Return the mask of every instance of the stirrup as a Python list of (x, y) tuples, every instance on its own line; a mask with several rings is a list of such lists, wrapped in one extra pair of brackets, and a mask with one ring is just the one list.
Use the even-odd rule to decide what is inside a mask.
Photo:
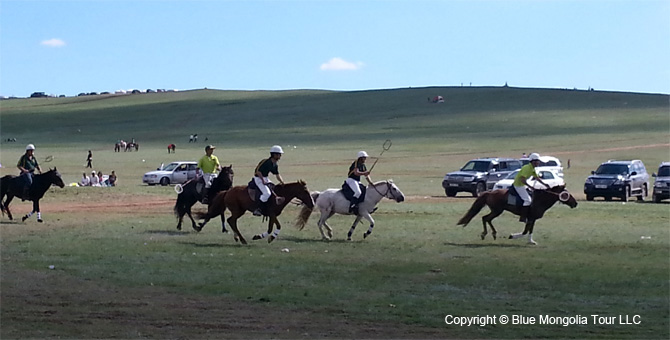
[(260, 208), (257, 208), (253, 211), (253, 215), (256, 216), (262, 216), (262, 213)]

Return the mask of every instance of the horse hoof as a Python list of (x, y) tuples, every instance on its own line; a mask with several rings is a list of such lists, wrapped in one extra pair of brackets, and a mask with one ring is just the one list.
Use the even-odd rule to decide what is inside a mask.
[(485, 240), (485, 238), (486, 234), (482, 234), (480, 235), (481, 239), (481, 240)]
[(513, 235), (511, 235), (507, 238), (510, 239), (514, 239)]
[(497, 236), (494, 232), (494, 234), (492, 234), (494, 240), (498, 239), (497, 238)]
[(363, 237), (364, 237), (365, 240), (368, 236), (369, 235), (371, 234), (369, 233), (364, 233)]
[(270, 243), (276, 239), (276, 237), (271, 235), (268, 239), (268, 243)]
[(41, 223), (44, 221), (41, 219), (37, 219), (37, 222)]
[(352, 241), (351, 237), (347, 237), (347, 241)]
[(529, 241), (528, 244), (531, 245), (537, 245), (537, 242), (533, 241)]
[(259, 235), (254, 235), (252, 238), (252, 240), (259, 240), (263, 238)]
[[(178, 230), (182, 230), (181, 226), (177, 226), (176, 230), (177, 229)], [(195, 230), (195, 227), (194, 228)]]
[(224, 228), (222, 229), (222, 233), (228, 233), (228, 230)]
[(27, 215), (22, 217), (22, 222), (23, 222), (29, 217)]

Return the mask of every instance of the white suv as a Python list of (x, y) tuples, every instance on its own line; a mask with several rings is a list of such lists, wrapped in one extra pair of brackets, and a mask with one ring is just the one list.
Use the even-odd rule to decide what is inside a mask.
[[(535, 168), (538, 172), (544, 170), (555, 171), (561, 178), (564, 177), (562, 163), (558, 158), (551, 156), (540, 156), (540, 165)], [(529, 158), (521, 158), (523, 165), (529, 164)]]

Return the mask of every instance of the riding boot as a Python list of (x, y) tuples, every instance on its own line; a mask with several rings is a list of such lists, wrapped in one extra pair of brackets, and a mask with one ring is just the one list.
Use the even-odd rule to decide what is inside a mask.
[(267, 206), (267, 202), (263, 202), (259, 200), (258, 202), (257, 200), (257, 206), (253, 213), (254, 216), (263, 216), (265, 213), (267, 209), (266, 206)]
[(209, 204), (209, 193), (210, 189), (208, 188), (203, 188), (203, 193), (202, 204)]
[(519, 222), (526, 222), (527, 220), (528, 215), (530, 211), (530, 206), (522, 206), (520, 212)]
[(29, 187), (24, 187), (23, 190), (22, 197), (22, 201), (29, 200), (30, 200), (29, 189)]

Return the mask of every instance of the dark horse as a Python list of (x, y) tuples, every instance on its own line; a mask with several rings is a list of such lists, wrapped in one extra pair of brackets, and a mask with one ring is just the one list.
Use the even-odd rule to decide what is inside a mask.
[[(191, 214), (191, 207), (198, 201), (202, 201), (203, 197), (202, 194), (197, 191), (198, 181), (192, 180), (181, 186), (182, 190), (178, 195), (176, 203), (174, 207), (174, 211), (178, 218), (177, 230), (181, 230), (184, 215), (187, 214), (191, 220), (193, 229), (200, 231), (197, 227), (196, 223)], [(231, 165), (223, 168), (221, 172), (212, 182), (208, 196), (213, 197), (220, 192), (231, 188), (233, 183), (234, 172)], [(222, 231), (227, 232), (225, 225), (225, 221), (222, 215)], [(200, 186), (204, 187), (204, 183), (200, 181)]]
[[(33, 183), (29, 190), (30, 201), (33, 201), (33, 208), (31, 212), (22, 217), (23, 222), (33, 214), (37, 212), (37, 218), (38, 222), (43, 222), (41, 215), (39, 204), (39, 200), (41, 199), (52, 184), (63, 188), (65, 185), (59, 172), (55, 169), (34, 176)], [(7, 213), (9, 219), (12, 221), (13, 217), (9, 209), (9, 204), (15, 196), (24, 200), (23, 193), (23, 188), (24, 184), (23, 179), (18, 176), (9, 175), (0, 178), (0, 207), (3, 213)], [(3, 202), (6, 195), (8, 198)]]
[[(506, 210), (511, 212), (516, 215), (520, 215), (520, 207), (516, 205), (512, 205), (508, 204), (508, 189), (503, 189), (482, 193), (475, 201), (467, 213), (456, 224), (466, 226), (474, 216), (478, 214), (486, 204), (492, 212), (482, 217), (483, 229), (484, 229), (481, 235), (482, 241), (487, 234), (487, 223), (491, 227), (493, 239), (496, 239), (497, 232), (491, 222), (495, 218), (500, 215)], [(530, 244), (536, 244), (532, 237), (535, 221), (543, 217), (544, 213), (558, 201), (571, 207), (575, 208), (578, 204), (574, 197), (567, 191), (564, 185), (544, 190), (535, 189), (530, 211), (528, 214), (523, 233), (510, 234), (509, 239), (515, 239), (528, 234)]]
[[(222, 192), (218, 194), (210, 205), (207, 213), (198, 214), (198, 217), (206, 220), (199, 225), (198, 229), (201, 230), (210, 219), (223, 214), (226, 208), (230, 211), (231, 215), (227, 220), (234, 233), (235, 240), (239, 241), (243, 244), (247, 244), (247, 242), (238, 230), (237, 221), (247, 211), (253, 212), (256, 207), (256, 203), (251, 199), (247, 186), (236, 186), (227, 191)], [(254, 235), (252, 239), (257, 240), (269, 236), (268, 243), (272, 242), (278, 236), (281, 229), (281, 225), (277, 218), (286, 206), (292, 199), (297, 198), (311, 210), (314, 206), (314, 202), (305, 182), (301, 180), (297, 182), (276, 185), (269, 200), (268, 212), (267, 216), (269, 220), (267, 233)], [(273, 232), (273, 225), (277, 225), (277, 230)]]

